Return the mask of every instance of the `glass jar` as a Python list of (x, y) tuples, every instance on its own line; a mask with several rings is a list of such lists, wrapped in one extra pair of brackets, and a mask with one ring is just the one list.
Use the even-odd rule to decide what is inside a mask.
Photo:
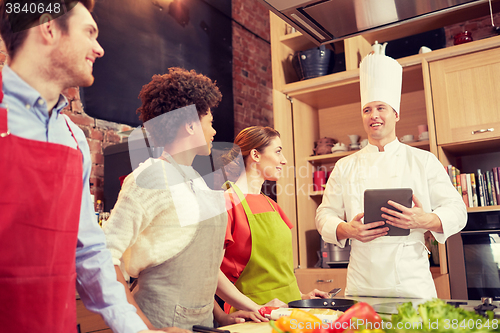
[(472, 35), (471, 32), (467, 31), (465, 31), (460, 33), (459, 33), (454, 36), (454, 45), (457, 45), (473, 41)]

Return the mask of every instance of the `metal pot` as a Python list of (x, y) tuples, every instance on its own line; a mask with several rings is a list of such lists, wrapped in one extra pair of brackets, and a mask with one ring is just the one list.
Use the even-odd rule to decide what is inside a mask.
[(329, 74), (333, 67), (335, 59), (335, 53), (331, 50), (326, 48), (324, 44), (320, 46), (303, 51), (299, 51), (294, 54), (292, 58), (292, 65), (296, 72), (300, 80), (303, 80), (317, 77)]

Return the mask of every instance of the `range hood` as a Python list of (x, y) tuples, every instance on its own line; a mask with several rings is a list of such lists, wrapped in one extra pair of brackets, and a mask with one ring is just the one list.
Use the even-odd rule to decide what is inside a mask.
[[(317, 45), (326, 44), (369, 32), (388, 28), (424, 19), (436, 18), (449, 13), (448, 17), (460, 12), (469, 16), (462, 20), (473, 18), (474, 9), (480, 6), (482, 10), (481, 15), (489, 15), (489, 0), (314, 0), (261, 0), (275, 13), (291, 25), (314, 41)], [(444, 23), (441, 27), (448, 24), (462, 22), (462, 21)], [(429, 30), (437, 28), (429, 26)]]

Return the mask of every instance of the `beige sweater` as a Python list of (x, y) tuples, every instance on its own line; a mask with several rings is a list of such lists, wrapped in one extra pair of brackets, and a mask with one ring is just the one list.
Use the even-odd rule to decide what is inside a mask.
[[(146, 268), (158, 265), (173, 257), (187, 246), (194, 235), (199, 217), (198, 207), (195, 196), (188, 185), (183, 182), (183, 178), (172, 165), (162, 160), (150, 159), (138, 167), (134, 172), (127, 176), (124, 182), (117, 201), (107, 222), (103, 227), (108, 247), (112, 254), (114, 264), (120, 266), (125, 276), (137, 277), (140, 272)], [(182, 170), (193, 180), (196, 188), (209, 189), (201, 177), (191, 166), (181, 166)]]

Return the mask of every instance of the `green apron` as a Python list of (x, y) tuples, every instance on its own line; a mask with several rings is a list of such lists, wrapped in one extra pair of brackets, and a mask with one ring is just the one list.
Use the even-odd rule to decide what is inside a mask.
[(286, 303), (301, 299), (301, 294), (294, 273), (293, 260), (292, 236), (288, 226), (266, 196), (266, 198), (274, 211), (257, 214), (253, 214), (242, 192), (236, 185), (231, 183), (232, 187), (237, 195), (244, 209), (250, 226), (252, 245), (250, 258), (246, 266), (235, 283), (236, 288), (258, 304), (264, 304), (276, 298)]

